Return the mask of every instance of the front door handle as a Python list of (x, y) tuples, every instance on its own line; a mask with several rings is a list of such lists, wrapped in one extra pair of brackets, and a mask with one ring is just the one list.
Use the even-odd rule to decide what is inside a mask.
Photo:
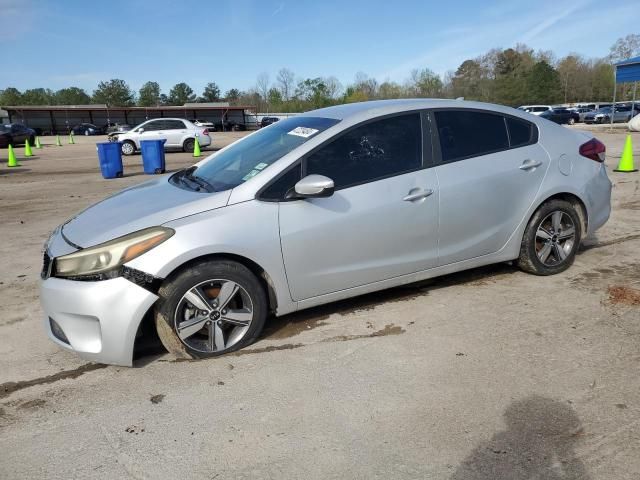
[(533, 160), (527, 159), (519, 166), (519, 169), (524, 170), (529, 170), (534, 169), (542, 165), (542, 162)]
[(414, 189), (409, 192), (413, 192), (404, 197), (403, 200), (411, 202), (426, 198), (434, 193), (433, 190), (429, 189), (425, 190), (421, 189)]

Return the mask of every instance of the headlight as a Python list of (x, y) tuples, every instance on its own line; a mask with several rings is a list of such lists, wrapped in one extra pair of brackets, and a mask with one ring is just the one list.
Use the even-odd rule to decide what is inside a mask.
[(123, 236), (105, 243), (56, 258), (54, 268), (54, 275), (58, 277), (73, 277), (93, 275), (97, 275), (114, 270), (131, 260), (143, 254), (167, 240), (176, 232), (172, 229), (163, 227), (152, 227)]

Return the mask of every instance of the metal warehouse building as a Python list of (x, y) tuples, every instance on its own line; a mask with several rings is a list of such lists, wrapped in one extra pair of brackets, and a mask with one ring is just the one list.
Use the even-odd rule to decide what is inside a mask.
[(101, 127), (111, 123), (126, 124), (134, 126), (146, 120), (154, 118), (172, 117), (212, 122), (220, 129), (224, 126), (225, 130), (237, 125), (240, 129), (251, 129), (256, 127), (255, 107), (247, 106), (230, 106), (224, 103), (189, 103), (181, 106), (139, 107), (110, 107), (106, 105), (39, 106), (0, 106), (8, 115), (8, 123), (22, 123), (32, 128), (41, 130), (43, 134), (68, 133), (71, 127), (81, 123), (91, 123)]

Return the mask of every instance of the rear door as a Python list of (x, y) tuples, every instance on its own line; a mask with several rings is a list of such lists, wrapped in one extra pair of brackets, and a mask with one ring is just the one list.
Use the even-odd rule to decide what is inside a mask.
[(174, 119), (174, 120), (169, 119), (164, 121), (165, 125), (164, 135), (167, 140), (166, 144), (173, 147), (182, 146), (183, 139), (187, 136), (188, 131), (184, 122), (181, 120)]
[(434, 112), (437, 128), (440, 153), (436, 170), (440, 187), (439, 203), (440, 207), (439, 264), (444, 265), (497, 252), (504, 246), (519, 224), (535, 199), (549, 164), (549, 157), (538, 142), (538, 130), (534, 124), (519, 118), (480, 110), (454, 109), (442, 109)]

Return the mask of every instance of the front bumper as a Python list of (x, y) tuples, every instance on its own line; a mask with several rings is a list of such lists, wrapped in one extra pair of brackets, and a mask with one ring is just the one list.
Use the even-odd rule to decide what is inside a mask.
[[(42, 307), (45, 313), (44, 326), (51, 340), (62, 347), (75, 352), (84, 359), (101, 363), (132, 366), (133, 350), (136, 334), (142, 318), (159, 297), (122, 277), (100, 281), (75, 281), (56, 278), (48, 278), (40, 282), (40, 296)], [(54, 334), (51, 320), (55, 321), (65, 335)], [(67, 342), (59, 337), (66, 338)]]

